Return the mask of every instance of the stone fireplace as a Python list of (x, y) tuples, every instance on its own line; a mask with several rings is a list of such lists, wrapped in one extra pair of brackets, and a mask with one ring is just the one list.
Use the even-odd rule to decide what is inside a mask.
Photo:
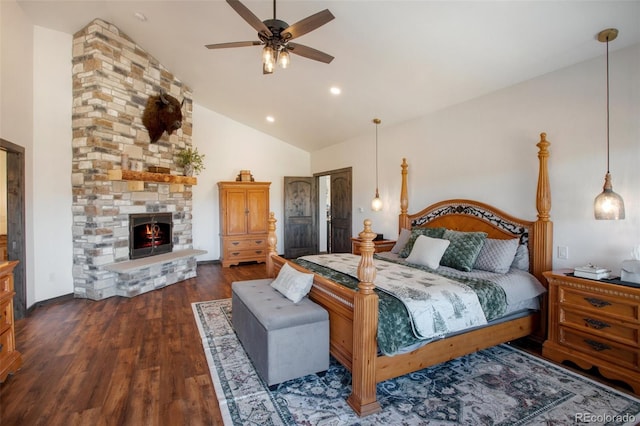
[[(117, 295), (130, 297), (196, 276), (196, 256), (205, 252), (192, 248), (192, 185), (197, 183), (196, 178), (182, 176), (183, 170), (177, 167), (175, 161), (178, 151), (192, 145), (192, 97), (190, 89), (115, 26), (97, 18), (73, 36), (73, 137), (72, 148), (74, 296), (98, 300)], [(147, 99), (162, 90), (180, 100), (184, 99), (182, 128), (170, 136), (165, 133), (157, 143), (150, 144), (148, 133), (141, 120)], [(138, 247), (130, 235), (130, 230), (138, 229), (138, 222), (143, 216), (152, 218), (150, 247)], [(151, 173), (150, 167), (169, 170), (169, 174)]]

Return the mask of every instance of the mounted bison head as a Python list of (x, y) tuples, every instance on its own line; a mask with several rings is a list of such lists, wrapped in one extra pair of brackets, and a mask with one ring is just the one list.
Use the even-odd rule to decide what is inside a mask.
[(182, 113), (181, 109), (184, 99), (181, 104), (177, 99), (161, 91), (159, 95), (149, 97), (146, 107), (143, 114), (142, 121), (144, 125), (147, 129), (150, 137), (150, 142), (155, 144), (162, 135), (165, 130), (169, 136), (174, 131), (178, 130), (182, 125)]

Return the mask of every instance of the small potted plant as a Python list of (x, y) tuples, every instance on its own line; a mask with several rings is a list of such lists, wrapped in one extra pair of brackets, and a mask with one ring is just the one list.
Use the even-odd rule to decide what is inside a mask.
[(204, 162), (205, 155), (199, 153), (197, 148), (193, 149), (189, 147), (177, 153), (178, 161), (177, 160), (178, 165), (184, 168), (184, 172), (185, 176), (193, 176), (194, 174), (198, 174), (205, 169)]

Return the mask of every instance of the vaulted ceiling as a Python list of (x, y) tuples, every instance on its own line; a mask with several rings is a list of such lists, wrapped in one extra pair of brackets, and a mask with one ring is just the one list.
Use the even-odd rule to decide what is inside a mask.
[[(329, 65), (293, 55), (289, 69), (277, 69), (273, 75), (262, 75), (261, 46), (214, 50), (205, 49), (205, 44), (257, 40), (257, 32), (223, 0), (137, 1), (124, 0), (46, 1), (18, 0), (19, 4), (36, 25), (72, 34), (97, 17), (115, 25), (156, 58), (193, 90), (195, 103), (310, 152), (371, 131), (371, 118), (380, 117), (383, 125), (393, 125), (597, 56), (604, 56), (606, 46), (595, 39), (599, 30), (611, 27), (619, 28), (619, 38), (610, 44), (610, 52), (640, 42), (640, 1), (581, 1), (567, 0), (545, 1), (509, 1), (347, 0), (325, 1), (277, 0), (277, 18), (292, 24), (323, 9), (329, 9), (336, 19), (295, 41), (335, 56)], [(273, 2), (269, 0), (247, 0), (241, 2), (262, 20), (273, 18)], [(331, 95), (330, 87), (340, 87), (341, 95)], [(272, 124), (265, 119), (268, 115), (275, 118)], [(605, 67), (603, 58), (603, 80), (593, 84), (603, 84)]]

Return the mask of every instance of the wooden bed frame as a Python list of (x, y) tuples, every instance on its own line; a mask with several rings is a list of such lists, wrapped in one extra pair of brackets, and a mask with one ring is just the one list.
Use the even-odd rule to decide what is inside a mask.
[[(375, 234), (371, 229), (371, 221), (367, 219), (359, 236), (363, 240), (358, 271), (359, 284), (357, 293), (316, 274), (309, 297), (329, 311), (330, 320), (330, 353), (352, 373), (352, 392), (346, 401), (360, 417), (380, 411), (381, 407), (376, 398), (376, 383), (434, 365), (505, 342), (531, 335), (542, 341), (546, 330), (546, 299), (543, 298), (541, 311), (527, 316), (485, 327), (432, 342), (408, 353), (393, 356), (377, 355), (378, 296), (374, 291), (375, 268), (373, 259)], [(518, 219), (488, 205), (474, 201), (457, 199), (436, 203), (415, 214), (408, 214), (407, 175), (407, 163), (403, 158), (399, 229), (416, 226), (440, 226), (463, 231), (485, 231), (490, 238), (520, 238), (522, 243), (528, 243), (530, 258), (530, 270), (546, 288), (543, 272), (552, 269), (552, 223), (549, 215), (551, 203), (547, 164), (549, 143), (542, 132), (538, 144), (539, 172), (536, 198), (537, 218), (535, 222)], [(270, 213), (267, 268), (270, 277), (275, 277), (281, 267), (287, 260), (277, 255), (274, 213)], [(292, 267), (306, 271), (295, 263), (289, 262)]]

